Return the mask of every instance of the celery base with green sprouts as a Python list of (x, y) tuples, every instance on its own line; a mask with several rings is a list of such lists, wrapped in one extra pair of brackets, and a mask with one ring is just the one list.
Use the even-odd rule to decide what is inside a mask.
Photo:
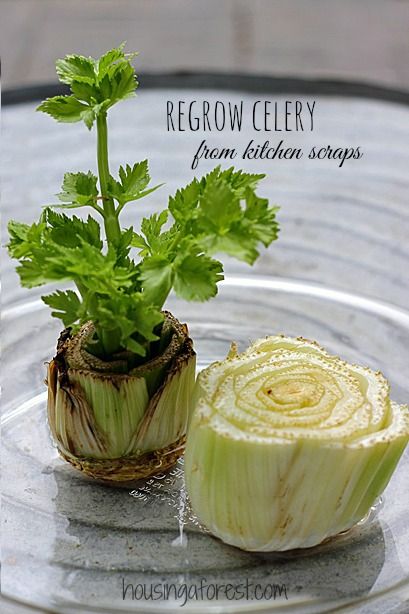
[(347, 363), (323, 350), (318, 344), (299, 338), (276, 336), (257, 341), (241, 355), (233, 351), (225, 361), (214, 363), (199, 374), (195, 392), (195, 407), (188, 432), (185, 460), (185, 474), (187, 489), (194, 511), (200, 520), (213, 534), (229, 544), (251, 551), (278, 551), (315, 546), (326, 539), (350, 528), (363, 518), (387, 485), (409, 439), (409, 408), (390, 401), (388, 383), (379, 372)]
[[(9, 223), (9, 254), (19, 260), (18, 271), (22, 285), (29, 288), (53, 282), (74, 283), (74, 288), (58, 290), (41, 298), (66, 327), (59, 340), (56, 357), (49, 364), (48, 381), (49, 391), (48, 412), (50, 427), (62, 455), (75, 466), (92, 476), (113, 481), (123, 481), (163, 470), (182, 453), (190, 404), (189, 400), (195, 379), (195, 355), (186, 327), (163, 308), (170, 291), (188, 301), (206, 301), (216, 295), (218, 282), (223, 278), (223, 265), (213, 254), (224, 253), (251, 264), (257, 259), (259, 245), (269, 246), (277, 237), (276, 208), (256, 194), (257, 183), (265, 176), (217, 167), (199, 180), (195, 179), (169, 199), (168, 208), (142, 220), (140, 232), (120, 226), (120, 215), (124, 207), (155, 191), (159, 186), (151, 187), (147, 160), (121, 166), (115, 178), (109, 167), (107, 113), (113, 105), (134, 95), (137, 83), (132, 61), (134, 54), (125, 54), (122, 45), (97, 59), (75, 55), (57, 61), (57, 72), (61, 81), (69, 86), (71, 94), (47, 99), (37, 108), (60, 122), (84, 122), (89, 130), (96, 126), (98, 176), (91, 171), (65, 173), (58, 204), (45, 207), (38, 222), (29, 225), (13, 221)], [(91, 208), (103, 219), (103, 231), (94, 216), (78, 217), (57, 213), (54, 209)]]
[(186, 329), (169, 312), (165, 312), (160, 341), (148, 360), (131, 368), (132, 354), (126, 351), (113, 357), (110, 362), (97, 358), (86, 349), (95, 332), (95, 326), (90, 322), (82, 326), (78, 334), (72, 336), (68, 331), (62, 334), (58, 343), (57, 354), (48, 366), (48, 414), (49, 424), (62, 456), (77, 468), (97, 479), (113, 479), (124, 482), (145, 477), (173, 465), (184, 449), (186, 429), (195, 379), (195, 353)]

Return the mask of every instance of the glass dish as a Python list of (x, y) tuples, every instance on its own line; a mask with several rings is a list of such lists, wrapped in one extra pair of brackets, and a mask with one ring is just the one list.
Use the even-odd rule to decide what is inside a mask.
[[(365, 614), (406, 614), (409, 610), (409, 450), (405, 454), (382, 499), (366, 521), (347, 534), (310, 551), (277, 555), (248, 554), (227, 546), (204, 532), (192, 516), (183, 490), (181, 462), (170, 474), (130, 489), (114, 489), (87, 481), (59, 458), (49, 436), (45, 415), (45, 362), (53, 356), (60, 326), (40, 300), (41, 291), (21, 289), (12, 260), (3, 256), (3, 323), (2, 338), (3, 384), (2, 450), (3, 476), (2, 594), (20, 604), (24, 602), (41, 612), (210, 612), (285, 611), (309, 614), (332, 611)], [(142, 217), (163, 208), (167, 196), (192, 179), (191, 158), (203, 138), (214, 146), (235, 146), (239, 152), (252, 140), (278, 142), (281, 137), (268, 132), (255, 135), (248, 121), (239, 133), (166, 133), (166, 100), (242, 102), (247, 111), (258, 98), (281, 102), (289, 98), (316, 100), (317, 122), (313, 132), (284, 134), (287, 146), (309, 148), (330, 143), (342, 147), (360, 146), (365, 156), (340, 168), (333, 161), (289, 160), (274, 161), (236, 161), (249, 172), (266, 172), (260, 193), (283, 206), (278, 215), (282, 229), (279, 241), (264, 252), (254, 268), (229, 260), (226, 264), (227, 278), (216, 298), (205, 304), (185, 304), (172, 298), (168, 306), (180, 320), (188, 322), (198, 355), (199, 368), (226, 355), (231, 341), (237, 340), (242, 350), (254, 338), (279, 332), (313, 338), (345, 359), (381, 369), (391, 382), (393, 399), (403, 403), (409, 401), (409, 289), (407, 278), (409, 257), (407, 196), (409, 192), (409, 107), (380, 100), (357, 99), (342, 86), (330, 85), (330, 96), (320, 95), (320, 87), (295, 82), (287, 95), (274, 80), (221, 76), (200, 90), (196, 76), (188, 89), (169, 77), (164, 88), (159, 75), (152, 91), (142, 78), (139, 99), (127, 101), (110, 120), (111, 167), (148, 158), (154, 183), (166, 182), (164, 187), (124, 212), (123, 223), (137, 227)], [(30, 222), (38, 218), (41, 204), (54, 202), (64, 172), (95, 168), (95, 143), (82, 125), (63, 126), (34, 111), (36, 102), (7, 106), (2, 112), (2, 223), (12, 218)], [(155, 583), (197, 587), (203, 577), (209, 586), (250, 583), (249, 598), (258, 584), (276, 593), (276, 600), (239, 599), (229, 601), (220, 590), (219, 599), (178, 601), (151, 601), (121, 597), (126, 586)], [(205, 173), (214, 166), (214, 160), (202, 161), (197, 173)]]
[[(409, 501), (409, 453), (405, 454), (382, 499), (367, 519), (348, 533), (311, 550), (276, 554), (247, 553), (225, 545), (202, 530), (191, 513), (183, 486), (183, 462), (168, 473), (138, 484), (134, 489), (115, 489), (88, 481), (60, 459), (49, 436), (45, 411), (44, 363), (52, 356), (59, 327), (39, 300), (32, 300), (4, 310), (3, 375), (7, 389), (2, 424), (3, 450), (3, 515), (4, 519), (2, 591), (5, 595), (56, 612), (80, 612), (179, 611), (196, 612), (284, 611), (314, 613), (345, 607), (345, 611), (368, 613), (389, 611), (403, 600), (409, 588), (409, 525), (406, 520)], [(243, 349), (250, 340), (272, 332), (310, 337), (346, 359), (381, 369), (391, 381), (393, 397), (399, 402), (409, 398), (409, 382), (402, 375), (409, 360), (409, 318), (405, 312), (386, 303), (307, 283), (256, 276), (231, 276), (222, 284), (218, 298), (206, 304), (187, 304), (171, 299), (169, 307), (183, 321), (188, 321), (201, 367), (226, 355), (232, 339)], [(161, 601), (141, 599), (142, 590), (168, 590), (174, 598), (176, 585), (180, 599)], [(244, 597), (239, 599), (241, 592), (224, 594), (223, 585), (243, 585)], [(201, 582), (205, 602), (194, 594), (200, 595)], [(259, 600), (263, 590), (267, 600)], [(220, 598), (211, 597), (217, 589)], [(191, 591), (187, 600), (184, 591)]]

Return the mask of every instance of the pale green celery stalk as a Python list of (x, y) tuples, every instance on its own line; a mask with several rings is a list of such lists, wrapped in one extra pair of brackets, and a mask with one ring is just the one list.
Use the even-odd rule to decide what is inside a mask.
[(98, 458), (118, 458), (128, 453), (130, 438), (140, 424), (149, 402), (149, 398), (145, 378), (132, 377), (125, 375), (118, 375), (115, 379), (115, 386), (111, 377), (73, 370), (68, 370), (68, 375), (71, 382), (80, 386), (89, 405), (93, 410), (97, 432), (103, 433), (106, 444), (106, 451), (95, 450), (92, 444), (83, 455)]
[(390, 401), (388, 384), (380, 373), (348, 363), (328, 354), (314, 342), (286, 337), (272, 337), (256, 342), (245, 352), (210, 366), (199, 374), (195, 395), (195, 408), (189, 429), (185, 458), (185, 479), (192, 506), (200, 521), (216, 536), (228, 543), (246, 550), (276, 551), (310, 547), (352, 527), (364, 517), (387, 485), (409, 439), (409, 410)]
[[(113, 459), (125, 456), (137, 456), (143, 453), (167, 447), (183, 436), (186, 431), (189, 409), (189, 402), (194, 382), (195, 363), (192, 359), (184, 370), (166, 379), (165, 384), (151, 400), (149, 397), (144, 377), (121, 375), (116, 376), (114, 385), (110, 376), (96, 376), (90, 373), (72, 370), (67, 371), (71, 384), (82, 390), (82, 405), (94, 410), (89, 412), (86, 424), (72, 422), (71, 412), (67, 411), (71, 400), (59, 386), (57, 394), (58, 401), (53, 419), (64, 445), (72, 454), (97, 459)], [(91, 437), (90, 433), (99, 434)], [(170, 411), (171, 407), (178, 411)]]
[[(137, 449), (144, 452), (155, 449), (165, 447), (171, 443), (171, 437), (175, 440), (183, 435), (186, 431), (191, 404), (191, 398), (193, 391), (195, 379), (195, 361), (191, 360), (185, 368), (168, 374), (165, 380), (166, 384), (159, 394), (157, 392), (153, 400), (155, 411), (151, 416), (148, 410), (142, 425), (130, 445), (130, 450)], [(178, 409), (170, 415), (169, 407)]]
[[(79, 447), (71, 452), (84, 456), (102, 459), (117, 458), (128, 455), (134, 456), (157, 449), (165, 448), (183, 436), (186, 431), (191, 396), (195, 378), (195, 361), (191, 359), (183, 370), (173, 369), (154, 395), (150, 399), (145, 378), (131, 375), (118, 375), (113, 379), (112, 375), (104, 375), (70, 368), (67, 373), (71, 383), (82, 391), (83, 402), (93, 409), (92, 431), (100, 434), (100, 438), (91, 439), (86, 432), (79, 430), (76, 434), (74, 445)], [(68, 427), (64, 422), (65, 416), (69, 413), (66, 406), (60, 404), (56, 413), (59, 424)], [(104, 442), (104, 446), (100, 446), (100, 439)]]

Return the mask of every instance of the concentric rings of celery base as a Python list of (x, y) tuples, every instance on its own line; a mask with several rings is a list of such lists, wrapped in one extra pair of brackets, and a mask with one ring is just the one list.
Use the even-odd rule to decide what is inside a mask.
[(212, 365), (199, 374), (195, 394), (195, 409), (189, 430), (185, 459), (186, 482), (193, 509), (205, 526), (223, 541), (247, 550), (276, 551), (314, 546), (331, 536), (350, 528), (365, 516), (388, 482), (409, 439), (409, 412), (407, 406), (400, 406), (390, 401), (388, 383), (381, 373), (356, 365), (351, 365), (329, 354), (316, 343), (307, 340), (276, 336), (257, 341), (245, 352)]

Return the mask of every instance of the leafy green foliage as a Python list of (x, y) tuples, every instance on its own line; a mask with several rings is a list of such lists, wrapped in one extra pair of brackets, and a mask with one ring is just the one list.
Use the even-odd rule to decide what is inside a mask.
[(72, 95), (51, 97), (39, 105), (38, 110), (47, 113), (59, 122), (74, 122), (83, 121), (90, 130), (99, 114), (106, 114), (108, 109), (118, 102), (134, 95), (138, 85), (131, 61), (135, 54), (124, 54), (124, 44), (103, 55), (99, 60), (78, 55), (68, 55), (63, 59), (56, 61), (57, 73), (61, 82), (69, 85)]
[(124, 205), (128, 202), (138, 200), (154, 191), (160, 187), (160, 185), (147, 189), (145, 189), (148, 185), (150, 181), (150, 177), (148, 169), (148, 163), (146, 159), (144, 161), (137, 163), (132, 167), (127, 164), (125, 168), (120, 165), (119, 172), (119, 182), (110, 176), (109, 190), (108, 194), (119, 202), (119, 211), (121, 211)]
[(81, 319), (81, 315), (83, 305), (77, 293), (71, 290), (63, 291), (59, 290), (47, 296), (43, 296), (42, 299), (47, 305), (54, 309), (51, 313), (51, 315), (62, 320), (62, 321), (66, 327), (74, 325), (77, 321)]
[(175, 259), (175, 276), (174, 285), (175, 291), (180, 297), (190, 301), (205, 301), (213, 297), (217, 294), (217, 283), (223, 279), (223, 267), (220, 262), (204, 254), (200, 248), (193, 243), (187, 250)]
[(118, 340), (118, 345), (142, 356), (146, 354), (149, 342), (157, 340), (158, 336), (153, 332), (157, 325), (161, 323), (163, 319), (161, 312), (148, 302), (140, 291), (118, 292), (108, 294), (100, 293), (91, 295), (88, 307), (88, 319), (93, 321), (98, 332), (101, 331), (100, 337), (103, 341), (107, 334)]
[(38, 224), (27, 225), (14, 222), (9, 223), (10, 242), (8, 247), (11, 255), (19, 258), (20, 264), (17, 269), (22, 285), (26, 287), (40, 286), (52, 281), (74, 281), (79, 291), (58, 291), (43, 297), (43, 301), (53, 309), (52, 315), (61, 318), (65, 326), (78, 326), (92, 318), (97, 329), (112, 331), (122, 346), (143, 355), (146, 350), (146, 342), (157, 338), (152, 331), (162, 319), (160, 311), (147, 301), (142, 291), (138, 266), (130, 259), (126, 257), (133, 230), (125, 230), (122, 235), (123, 241), (118, 250), (111, 246), (103, 253), (99, 224), (90, 216), (84, 221), (76, 217), (69, 218), (50, 209), (45, 209)]
[(139, 249), (139, 253), (143, 260), (141, 266), (141, 279), (147, 295), (152, 302), (161, 307), (172, 286), (178, 295), (187, 300), (205, 301), (217, 294), (217, 284), (222, 278), (223, 265), (211, 256), (216, 253), (225, 253), (252, 264), (259, 255), (257, 248), (259, 242), (267, 246), (278, 236), (278, 226), (275, 218), (276, 208), (268, 206), (268, 200), (260, 198), (255, 193), (258, 181), (264, 176), (244, 173), (231, 168), (223, 171), (218, 167), (199, 181), (195, 179), (183, 189), (178, 191), (169, 201), (169, 210), (176, 221), (169, 229), (163, 230), (169, 218), (166, 210), (143, 219), (140, 234), (135, 233), (132, 244)]
[(255, 191), (257, 184), (264, 176), (245, 173), (231, 168), (222, 171), (220, 165), (199, 181), (195, 179), (186, 187), (177, 191), (174, 197), (170, 198), (169, 209), (184, 235), (192, 235), (208, 254), (225, 253), (253, 265), (259, 254), (257, 247), (260, 241), (266, 248), (278, 235), (278, 225), (275, 218), (277, 207), (268, 207), (268, 200), (257, 197)]
[(93, 85), (95, 81), (95, 60), (92, 58), (79, 55), (73, 55), (69, 54), (63, 59), (57, 60), (56, 65), (56, 71), (61, 82), (71, 85), (71, 84), (76, 82), (83, 83), (87, 83)]
[(45, 223), (42, 216), (38, 223), (33, 223), (32, 226), (11, 220), (8, 225), (8, 230), (10, 238), (8, 246), (8, 250), (11, 257), (19, 260), (29, 258), (36, 246), (41, 242), (43, 233), (45, 228)]
[(92, 127), (93, 122), (95, 118), (95, 114), (90, 106), (85, 104), (72, 95), (59, 95), (46, 100), (37, 108), (40, 110), (48, 114), (59, 122), (65, 122), (72, 123), (84, 120), (88, 128)]
[[(222, 263), (211, 256), (217, 252), (223, 252), (251, 263), (258, 256), (257, 243), (269, 245), (278, 233), (274, 207), (268, 207), (268, 201), (255, 195), (255, 189), (259, 176), (217, 168), (199, 181), (195, 179), (169, 199), (169, 209), (142, 219), (140, 235), (131, 229), (121, 230), (120, 242), (104, 251), (99, 224), (90, 216), (85, 220), (60, 214), (49, 208), (45, 209), (38, 223), (30, 225), (13, 222), (9, 223), (10, 242), (8, 247), (11, 255), (20, 260), (18, 271), (23, 286), (30, 287), (42, 285), (52, 281), (74, 281), (80, 293), (58, 291), (42, 298), (53, 310), (52, 315), (61, 318), (65, 326), (77, 326), (92, 318), (98, 330), (108, 332), (121, 346), (143, 356), (150, 341), (157, 337), (152, 332), (161, 320), (161, 309), (172, 287), (181, 298), (204, 302), (217, 294), (217, 284), (223, 277)], [(83, 206), (94, 202), (97, 196), (96, 177), (90, 173), (65, 174), (60, 200), (65, 203)], [(148, 165), (144, 162), (122, 170), (115, 189), (134, 196), (145, 189), (149, 182)], [(138, 248), (141, 259), (137, 264), (129, 256), (130, 247)], [(170, 211), (175, 219), (167, 229)]]
[[(59, 290), (41, 298), (51, 307), (53, 316), (60, 318), (66, 326), (77, 328), (89, 320), (95, 324), (99, 343), (107, 357), (124, 348), (142, 356), (146, 354), (150, 343), (156, 340), (158, 328), (163, 319), (162, 308), (171, 290), (186, 300), (205, 301), (216, 295), (218, 282), (223, 279), (223, 266), (213, 255), (223, 253), (252, 264), (259, 255), (259, 243), (267, 247), (277, 236), (276, 207), (270, 207), (267, 200), (256, 195), (257, 184), (265, 176), (217, 167), (199, 180), (195, 179), (169, 199), (169, 208), (142, 219), (140, 233), (119, 227), (119, 214), (127, 203), (138, 200), (160, 187), (149, 187), (150, 179), (147, 160), (119, 168), (118, 179), (110, 175), (108, 163), (106, 112), (113, 104), (134, 94), (137, 83), (131, 60), (133, 55), (123, 53), (124, 44), (96, 59), (71, 54), (57, 61), (57, 72), (61, 81), (71, 87), (71, 95), (54, 97), (43, 102), (38, 108), (61, 122), (84, 121), (89, 129), (97, 119), (99, 178), (90, 172), (65, 173), (59, 198), (60, 204), (45, 208), (38, 222), (30, 225), (13, 221), (9, 223), (9, 254), (20, 261), (17, 270), (24, 287), (41, 286), (50, 282), (74, 282), (76, 290)], [(106, 242), (102, 238), (100, 224), (91, 215), (84, 219), (55, 212), (54, 208), (91, 207), (102, 215), (104, 223)], [(136, 248), (140, 254), (137, 263), (131, 256), (131, 248)]]
[(87, 173), (80, 172), (76, 173), (65, 173), (61, 193), (58, 194), (59, 200), (66, 204), (59, 206), (69, 208), (85, 206), (95, 206), (98, 194), (97, 181), (97, 177), (90, 171)]

